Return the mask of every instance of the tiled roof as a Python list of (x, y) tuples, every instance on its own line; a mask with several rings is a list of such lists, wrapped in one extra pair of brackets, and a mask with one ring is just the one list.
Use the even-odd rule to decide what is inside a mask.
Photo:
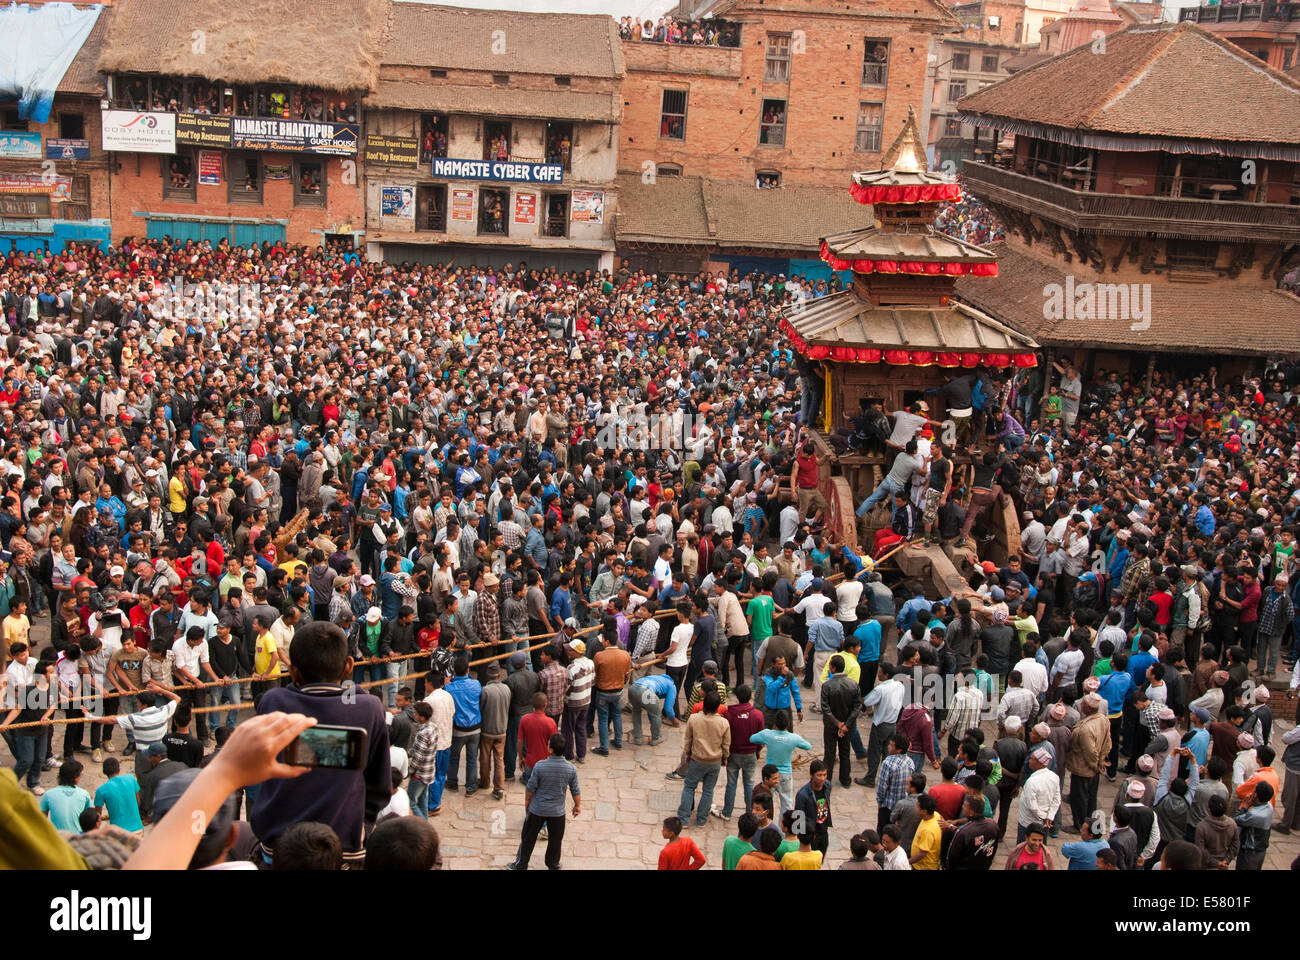
[(868, 259), (901, 260), (920, 262), (960, 260), (974, 262), (995, 262), (995, 256), (988, 250), (947, 235), (930, 231), (911, 233), (881, 231), (874, 227), (865, 227), (825, 237), (826, 243), (833, 254), (842, 259)]
[(528, 117), (580, 121), (617, 122), (620, 116), (620, 98), (616, 91), (607, 93), (566, 89), (540, 91), (506, 86), (488, 86), (431, 81), (425, 82), (398, 81), (380, 79), (375, 93), (366, 98), (365, 103), (371, 107), (467, 113), (501, 117)]
[(757, 189), (752, 182), (690, 177), (658, 177), (654, 183), (644, 183), (640, 174), (625, 174), (618, 177), (619, 209), (616, 231), (619, 239), (657, 242), (818, 251), (821, 238), (871, 221), (870, 208), (854, 202), (845, 189), (809, 186), (787, 186), (771, 189)]
[(97, 66), (114, 8), (104, 6), (93, 28), (58, 85), (56, 93), (102, 97), (106, 90), (104, 78)]
[(509, 11), (469, 9), (421, 3), (392, 2), (382, 61), (386, 64), (514, 73), (613, 78), (622, 76), (624, 69), (616, 22), (608, 15), (540, 14)]
[[(1142, 320), (1047, 319), (1044, 315), (1051, 284), (1066, 289), (1068, 269), (1062, 263), (1044, 261), (998, 242), (989, 247), (998, 256), (999, 274), (995, 277), (958, 278), (955, 295), (1047, 345), (1152, 350), (1162, 352), (1214, 352), (1238, 355), (1300, 354), (1300, 298), (1272, 289), (1253, 288), (1242, 282), (1171, 282), (1163, 275), (1150, 276), (1149, 327), (1142, 328)], [(1091, 269), (1075, 264), (1073, 272), (1076, 295), (1082, 283), (1118, 283), (1112, 275), (1096, 275)]]
[(1104, 52), (1094, 52), (1090, 43), (1018, 72), (1006, 80), (965, 97), (959, 103), (960, 112), (1064, 128), (1155, 137), (1169, 137), (1235, 142), (1300, 143), (1300, 81), (1270, 68), (1251, 55), (1192, 23), (1134, 25), (1105, 38)]
[(842, 345), (891, 349), (967, 352), (1022, 353), (1037, 348), (1034, 341), (966, 304), (941, 307), (919, 306), (874, 306), (858, 297), (854, 291), (846, 290), (787, 311), (786, 318), (802, 338), (810, 344)]

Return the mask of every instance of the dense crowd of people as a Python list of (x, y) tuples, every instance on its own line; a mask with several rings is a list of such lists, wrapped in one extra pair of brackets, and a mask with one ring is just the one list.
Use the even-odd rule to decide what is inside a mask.
[(960, 201), (946, 201), (940, 205), (936, 215), (935, 229), (964, 241), (980, 245), (999, 241), (1005, 238), (1005, 229), (993, 213), (981, 200), (963, 191)]
[(732, 47), (739, 47), (739, 24), (709, 17), (697, 21), (674, 17), (666, 14), (656, 19), (645, 19), (639, 22), (636, 17), (628, 16), (619, 19), (618, 27), (621, 40), (634, 41)]
[[(834, 526), (818, 478), (826, 457), (807, 432), (821, 394), (816, 371), (789, 348), (776, 323), (801, 290), (783, 277), (591, 272), (364, 263), (351, 250), (138, 240), (39, 259), (11, 254), (0, 280), (6, 334), (0, 390), (0, 611), (6, 656), (2, 733), (14, 764), (0, 784), (33, 841), (5, 865), (340, 867), (439, 863), (436, 820), (447, 793), (525, 792), (526, 816), (513, 866), (524, 870), (543, 836), (547, 867), (560, 867), (566, 824), (582, 810), (580, 770), (620, 750), (681, 735), (681, 763), (664, 773), (681, 803), (663, 825), (665, 868), (698, 868), (712, 858), (688, 834), (712, 816), (737, 823), (721, 861), (734, 869), (808, 869), (824, 865), (832, 830), (850, 832), (848, 869), (1054, 869), (1045, 838), (1076, 833), (1059, 851), (1071, 868), (1260, 868), (1272, 835), (1300, 826), (1300, 737), (1275, 737), (1267, 686), (1295, 661), (1300, 584), (1293, 557), (1300, 498), (1292, 367), (1252, 380), (1158, 374), (1152, 382), (1067, 365), (962, 372), (906, 411), (874, 411), (886, 475), (860, 508), (861, 550)], [(970, 570), (968, 595), (938, 599), (870, 558), (912, 539), (991, 552), (990, 508), (1011, 502), (1021, 519), (1020, 554)], [(364, 728), (365, 750), (345, 775), (280, 762), (278, 752), (312, 723)], [(871, 790), (877, 822), (837, 825), (830, 791)], [(1113, 810), (1098, 804), (1100, 777), (1123, 778)], [(176, 843), (197, 810), (210, 819), (205, 835)], [(80, 785), (91, 763), (104, 774), (94, 793)], [(48, 618), (48, 639), (34, 640), (32, 621)], [(816, 747), (804, 712), (822, 721)]]

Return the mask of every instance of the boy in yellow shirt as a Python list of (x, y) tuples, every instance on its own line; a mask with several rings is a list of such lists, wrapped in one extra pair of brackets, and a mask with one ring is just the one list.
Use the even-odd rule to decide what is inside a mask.
[(917, 806), (921, 814), (921, 819), (916, 830), (910, 852), (910, 862), (914, 870), (938, 870), (940, 866), (940, 857), (942, 838), (940, 819), (937, 814), (934, 798), (926, 794), (921, 794), (917, 799)]
[(255, 700), (268, 690), (278, 686), (281, 673), (281, 665), (287, 661), (268, 625), (261, 614), (254, 617), (255, 645), (252, 692)]
[(812, 849), (811, 845), (814, 838), (814, 831), (807, 828), (798, 833), (799, 845), (798, 849), (787, 853), (780, 859), (780, 866), (782, 870), (819, 870), (823, 862), (823, 855), (821, 851)]

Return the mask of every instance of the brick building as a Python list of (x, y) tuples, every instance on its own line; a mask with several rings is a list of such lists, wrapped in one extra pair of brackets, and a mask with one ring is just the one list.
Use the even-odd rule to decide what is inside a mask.
[(394, 261), (516, 263), (572, 269), (612, 267), (620, 98), (623, 61), (614, 21), (610, 17), (470, 10), (410, 3), (392, 3), (376, 90), (365, 99), (365, 188), (368, 256)]
[[(76, 15), (95, 22), (54, 91), (53, 101), (45, 120), (25, 115), (17, 99), (0, 101), (0, 253), (12, 250), (60, 252), (68, 242), (103, 244), (110, 240), (108, 155), (102, 149), (100, 133), (100, 101), (104, 94), (104, 81), (95, 68), (107, 26), (107, 11), (83, 10)], [(50, 30), (62, 12), (53, 3), (26, 12), (14, 7), (6, 11), (5, 29), (17, 32), (16, 42), (28, 31)]]
[(882, 150), (901, 129), (910, 106), (923, 115), (926, 109), (927, 58), (934, 50), (936, 36), (959, 26), (950, 12), (934, 0), (850, 0), (832, 5), (804, 0), (772, 6), (757, 0), (716, 0), (691, 12), (724, 21), (737, 38), (737, 46), (697, 46), (628, 40), (622, 44), (626, 68), (619, 168), (623, 173), (696, 176), (722, 180), (843, 187), (852, 171), (877, 164)]
[[(987, 143), (991, 134), (1015, 138), (1005, 164), (964, 163), (967, 190), (990, 205), (1007, 230), (997, 278), (978, 283), (957, 282), (957, 295), (1088, 370), (1149, 371), (1159, 366), (1181, 371), (1216, 363), (1226, 376), (1250, 369), (1259, 357), (1300, 354), (1300, 299), (1295, 296), (1300, 237), (1297, 174), (1300, 169), (1300, 82), (1262, 64), (1229, 42), (1187, 22), (1133, 26), (1107, 37), (1103, 54), (1086, 44), (961, 100), (961, 120), (974, 124)], [(1226, 92), (1250, 109), (1219, 109)]]
[(99, 67), (106, 76), (109, 105), (103, 112), (102, 142), (114, 154), (110, 184), (113, 237), (143, 235), (244, 243), (270, 241), (317, 244), (330, 237), (355, 242), (365, 233), (365, 215), (360, 170), (360, 99), (375, 88), (388, 4), (385, 0), (316, 0), (310, 21), (282, 24), (284, 6), (271, 0), (245, 0), (235, 8), (215, 0), (122, 0), (112, 9)]
[(1300, 66), (1300, 4), (1269, 1), (1265, 2), (1203, 5), (1182, 8), (1178, 12), (1179, 20), (1197, 23), (1208, 31), (1230, 41), (1278, 70), (1291, 70)]
[(928, 161), (937, 169), (955, 173), (963, 159), (973, 156), (973, 129), (956, 119), (958, 101), (968, 94), (988, 86), (1007, 75), (1006, 63), (1021, 52), (1021, 39), (1024, 32), (1025, 0), (975, 0), (954, 5), (952, 11), (962, 25), (960, 31), (940, 36), (931, 67), (929, 118), (926, 140)]

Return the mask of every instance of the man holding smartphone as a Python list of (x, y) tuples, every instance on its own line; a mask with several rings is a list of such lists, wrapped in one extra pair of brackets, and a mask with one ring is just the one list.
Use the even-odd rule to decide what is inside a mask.
[(573, 799), (573, 817), (577, 818), (581, 811), (581, 799), (576, 766), (564, 758), (566, 739), (562, 733), (551, 734), (549, 745), (550, 755), (532, 768), (526, 787), (526, 818), (523, 828), (521, 843), (516, 859), (508, 868), (514, 870), (526, 870), (540, 832), (545, 827), (548, 833), (545, 862), (549, 870), (559, 870), (562, 843), (566, 825), (565, 812), (565, 792), (571, 792)]
[(281, 710), (315, 717), (321, 726), (361, 727), (367, 734), (358, 769), (314, 769), (297, 778), (264, 782), (250, 803), (249, 821), (260, 841), (259, 852), (264, 865), (270, 865), (276, 841), (285, 830), (302, 821), (320, 822), (332, 827), (342, 843), (344, 863), (359, 867), (364, 860), (364, 831), (393, 796), (388, 732), (383, 701), (343, 683), (351, 679), (353, 666), (345, 636), (339, 626), (315, 620), (296, 630), (291, 643), (289, 672), (292, 682), (289, 686), (267, 690), (257, 705), (259, 715)]

